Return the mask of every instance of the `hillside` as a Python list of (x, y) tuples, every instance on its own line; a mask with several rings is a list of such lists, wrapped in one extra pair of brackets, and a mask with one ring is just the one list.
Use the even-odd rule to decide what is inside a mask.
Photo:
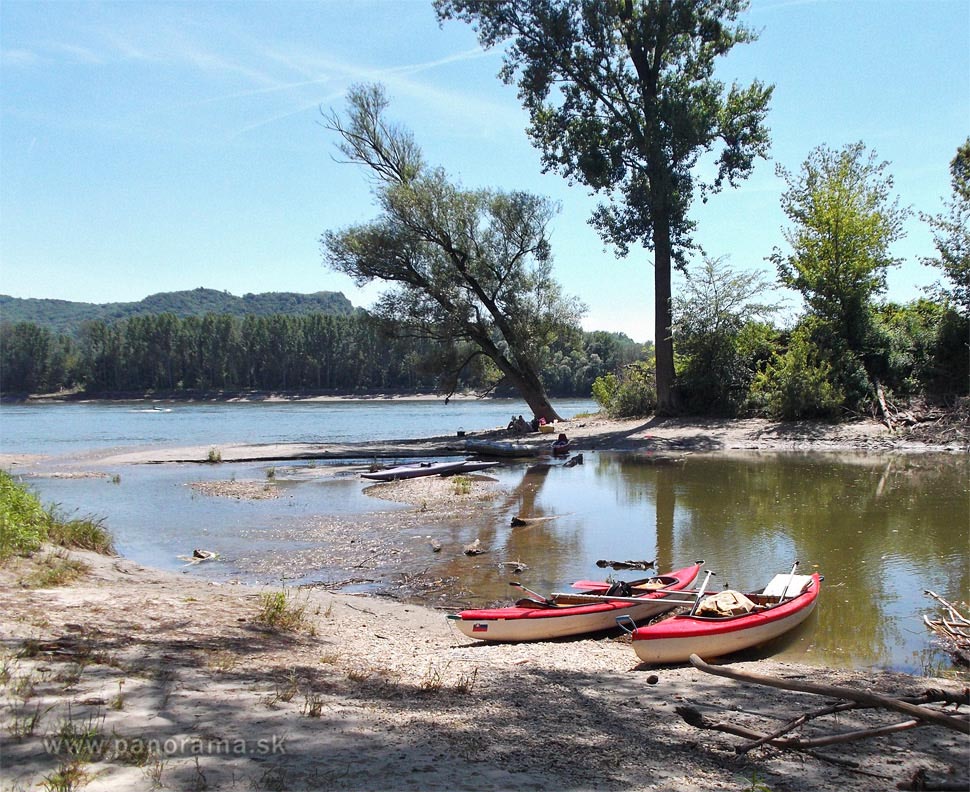
[(0, 319), (9, 322), (30, 322), (59, 332), (74, 333), (84, 321), (97, 320), (111, 322), (135, 316), (170, 313), (180, 317), (199, 316), (211, 313), (239, 316), (250, 315), (263, 316), (277, 314), (301, 315), (315, 313), (349, 315), (356, 309), (341, 292), (319, 292), (308, 294), (277, 292), (250, 294), (239, 297), (226, 292), (203, 288), (198, 289), (154, 294), (136, 302), (98, 304), (50, 299), (24, 299), (0, 294)]

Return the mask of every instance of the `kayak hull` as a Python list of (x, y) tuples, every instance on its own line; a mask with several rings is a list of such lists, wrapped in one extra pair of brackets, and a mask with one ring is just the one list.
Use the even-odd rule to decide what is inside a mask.
[(684, 589), (695, 579), (701, 567), (696, 564), (663, 576), (674, 579), (670, 585), (636, 598), (626, 598), (622, 600), (544, 607), (540, 603), (502, 608), (468, 610), (449, 616), (459, 631), (470, 638), (487, 641), (507, 642), (539, 641), (616, 629), (618, 616), (628, 616), (636, 622), (644, 621), (674, 608), (682, 599), (675, 602), (665, 601), (664, 595)]
[(639, 659), (650, 664), (683, 663), (693, 654), (708, 660), (757, 646), (784, 635), (805, 621), (815, 609), (820, 589), (820, 575), (814, 574), (802, 592), (786, 601), (749, 614), (725, 617), (678, 615), (664, 621), (638, 628), (632, 631), (632, 645)]

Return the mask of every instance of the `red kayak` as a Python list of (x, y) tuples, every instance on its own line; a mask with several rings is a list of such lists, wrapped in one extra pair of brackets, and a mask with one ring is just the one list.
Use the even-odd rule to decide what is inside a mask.
[(687, 588), (697, 576), (702, 564), (697, 564), (646, 580), (633, 587), (629, 596), (611, 596), (603, 591), (592, 593), (556, 593), (545, 599), (522, 599), (510, 607), (466, 610), (448, 616), (463, 634), (471, 638), (489, 641), (534, 641), (603, 631), (617, 627), (617, 617), (625, 617), (634, 622), (640, 622), (684, 604), (692, 604), (697, 596), (686, 592), (680, 597), (671, 595)]
[(747, 594), (728, 590), (703, 598), (692, 614), (683, 614), (652, 624), (630, 629), (634, 649), (641, 660), (653, 664), (686, 662), (693, 653), (707, 660), (756, 646), (783, 635), (807, 619), (816, 605), (822, 578), (817, 573), (810, 576), (783, 573), (778, 575), (762, 590)]

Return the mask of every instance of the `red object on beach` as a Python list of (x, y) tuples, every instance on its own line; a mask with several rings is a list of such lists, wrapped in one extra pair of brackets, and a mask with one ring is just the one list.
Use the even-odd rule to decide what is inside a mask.
[(682, 604), (692, 604), (696, 595), (685, 593), (679, 597), (675, 594), (687, 588), (697, 576), (701, 563), (696, 564), (644, 581), (632, 590), (631, 596), (609, 596), (603, 590), (592, 593), (554, 593), (547, 600), (525, 598), (511, 607), (466, 610), (448, 616), (465, 636), (476, 639), (507, 642), (545, 640), (567, 636), (598, 632), (615, 628), (617, 617), (626, 617), (635, 622), (644, 621)]
[[(644, 662), (654, 664), (687, 662), (692, 653), (708, 660), (759, 645), (785, 634), (806, 620), (816, 605), (822, 579), (818, 573), (806, 576), (783, 573), (775, 576), (763, 590), (745, 595), (729, 591), (711, 595), (701, 601), (696, 613), (677, 615), (665, 620), (631, 630), (632, 643), (638, 657)], [(752, 611), (733, 615), (705, 615), (705, 603), (712, 603), (718, 597), (733, 600), (735, 605), (746, 601), (755, 607)]]

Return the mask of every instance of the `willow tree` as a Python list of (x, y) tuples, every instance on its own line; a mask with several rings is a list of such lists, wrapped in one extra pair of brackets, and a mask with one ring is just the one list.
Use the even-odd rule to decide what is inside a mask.
[[(484, 48), (507, 44), (501, 77), (509, 84), (518, 79), (519, 97), (530, 115), (529, 136), (542, 154), (545, 171), (555, 171), (604, 195), (590, 222), (624, 257), (633, 243), (652, 249), (655, 272), (655, 330), (658, 413), (675, 411), (671, 297), (671, 265), (684, 268), (690, 251), (697, 248), (692, 236), (696, 226), (688, 215), (695, 190), (706, 196), (749, 175), (756, 157), (767, 155), (768, 135), (764, 122), (772, 89), (755, 80), (750, 86), (728, 88), (714, 77), (715, 60), (739, 44), (755, 40), (755, 34), (735, 20), (747, 6), (746, 0), (513, 0), (435, 0), (439, 20), (460, 19), (473, 25)], [(694, 172), (700, 158), (711, 151), (716, 160), (711, 179), (703, 182)]]
[(326, 124), (342, 138), (337, 146), (350, 162), (369, 168), (381, 214), (375, 221), (324, 234), (322, 239), (325, 261), (331, 268), (351, 276), (359, 286), (377, 279), (390, 285), (373, 310), (395, 333), (438, 341), (445, 346), (471, 349), (454, 367), (458, 370), (484, 354), (506, 382), (516, 389), (536, 417), (558, 420), (540, 377), (542, 351), (563, 331), (574, 328), (584, 308), (577, 301), (565, 298), (551, 275), (552, 259), (547, 227), (557, 208), (546, 199), (529, 193), (463, 189), (450, 181), (443, 169), (428, 166), (411, 134), (385, 120), (388, 102), (381, 85), (352, 87), (345, 119), (331, 111)]

